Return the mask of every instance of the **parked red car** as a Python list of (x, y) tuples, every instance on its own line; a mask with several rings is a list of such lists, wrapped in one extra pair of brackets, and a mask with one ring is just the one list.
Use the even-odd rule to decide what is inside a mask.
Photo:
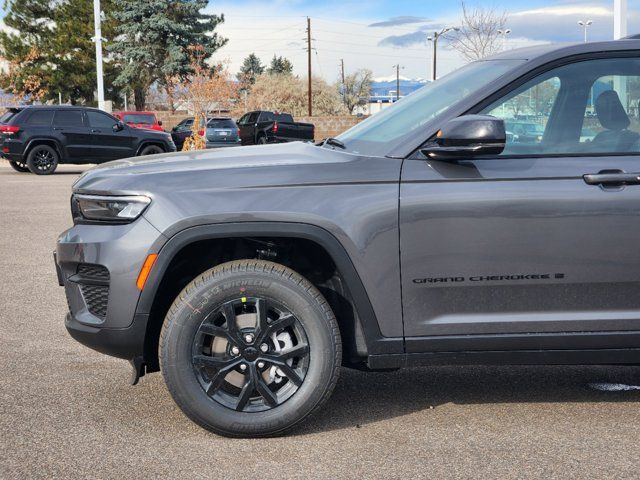
[(143, 128), (164, 131), (162, 127), (162, 121), (158, 120), (156, 115), (154, 112), (144, 111), (122, 111), (113, 113), (114, 116), (128, 125), (135, 128)]

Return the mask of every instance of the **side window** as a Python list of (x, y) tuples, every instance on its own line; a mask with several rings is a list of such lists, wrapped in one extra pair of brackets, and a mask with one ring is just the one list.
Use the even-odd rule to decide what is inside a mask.
[(528, 153), (544, 142), (545, 132), (552, 108), (557, 98), (561, 82), (558, 77), (551, 77), (526, 85), (484, 112), (484, 113), (504, 119), (507, 136), (507, 143), (504, 154)]
[(238, 120), (237, 124), (240, 125), (245, 125), (247, 122), (248, 116), (250, 115), (246, 114), (245, 114)]
[(83, 127), (82, 111), (78, 110), (56, 110), (54, 118), (54, 126), (63, 127), (65, 126), (70, 127)]
[(592, 84), (580, 134), (580, 143), (584, 145), (586, 149), (596, 152), (611, 152), (640, 151), (640, 123), (638, 117), (638, 112), (640, 97), (640, 75), (609, 75), (598, 77)]
[(52, 122), (55, 111), (51, 110), (35, 110), (30, 116), (27, 122), (27, 124), (34, 126), (50, 126)]
[(631, 57), (590, 60), (568, 64), (545, 73), (513, 91), (480, 112), (504, 119), (507, 133), (507, 144), (503, 155), (578, 154), (583, 155), (613, 153), (640, 154), (640, 123), (639, 119), (640, 83), (640, 59)]
[(94, 111), (87, 111), (87, 117), (89, 121), (90, 126), (96, 128), (100, 128), (111, 129), (117, 122), (117, 120), (106, 114)]
[(250, 113), (248, 118), (247, 121), (248, 124), (252, 124), (256, 123), (258, 118), (259, 112), (253, 112), (251, 113)]
[(260, 115), (259, 120), (261, 122), (275, 121), (275, 117), (273, 113), (271, 112), (262, 112)]

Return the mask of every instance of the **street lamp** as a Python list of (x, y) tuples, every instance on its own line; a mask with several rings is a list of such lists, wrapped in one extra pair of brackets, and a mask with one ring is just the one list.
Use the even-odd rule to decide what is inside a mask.
[(588, 20), (584, 21), (580, 20), (576, 23), (582, 27), (583, 27), (584, 37), (584, 41), (586, 44), (587, 40), (587, 31), (588, 27), (592, 25), (592, 20)]
[(503, 41), (502, 44), (502, 49), (504, 50), (506, 49), (507, 35), (509, 35), (511, 33), (511, 29), (507, 29), (509, 28), (505, 29), (500, 29), (497, 31), (498, 35), (502, 36)]
[(433, 42), (433, 47), (432, 70), (432, 80), (435, 81), (437, 73), (437, 43), (440, 37), (451, 31), (459, 31), (459, 27), (444, 27), (438, 32), (434, 32), (433, 37), (430, 36), (426, 39)]

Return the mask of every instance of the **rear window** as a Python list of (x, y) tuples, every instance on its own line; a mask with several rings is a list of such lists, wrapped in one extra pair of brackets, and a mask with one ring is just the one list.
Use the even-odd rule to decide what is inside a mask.
[(155, 124), (155, 116), (151, 114), (125, 114), (123, 117), (124, 122), (128, 123), (141, 124), (151, 124), (151, 125)]
[(12, 110), (8, 110), (0, 116), (0, 123), (6, 123), (18, 113), (20, 111)]
[(33, 111), (28, 119), (27, 124), (34, 126), (50, 126), (52, 122), (55, 112), (52, 110), (37, 110)]
[(55, 112), (54, 121), (55, 126), (84, 126), (82, 118), (82, 112), (78, 110), (59, 110)]
[(287, 123), (291, 123), (295, 122), (291, 114), (286, 113), (282, 113), (280, 114), (276, 114), (275, 119), (280, 122)]
[(210, 128), (216, 128), (233, 129), (237, 128), (235, 122), (231, 119), (213, 119), (208, 122), (207, 127)]

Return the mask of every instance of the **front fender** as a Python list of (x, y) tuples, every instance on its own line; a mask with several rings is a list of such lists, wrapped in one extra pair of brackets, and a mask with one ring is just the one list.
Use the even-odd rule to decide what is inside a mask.
[(138, 302), (136, 314), (144, 315), (150, 313), (158, 289), (166, 271), (175, 255), (186, 246), (194, 242), (205, 240), (239, 237), (282, 237), (301, 238), (313, 241), (325, 249), (332, 258), (341, 274), (347, 283), (357, 310), (369, 354), (403, 353), (402, 339), (384, 337), (381, 333), (377, 318), (366, 290), (346, 250), (335, 236), (323, 228), (309, 224), (278, 222), (240, 222), (234, 223), (200, 225), (184, 229), (173, 235), (163, 244), (154, 245), (150, 251), (158, 252), (158, 256)]

